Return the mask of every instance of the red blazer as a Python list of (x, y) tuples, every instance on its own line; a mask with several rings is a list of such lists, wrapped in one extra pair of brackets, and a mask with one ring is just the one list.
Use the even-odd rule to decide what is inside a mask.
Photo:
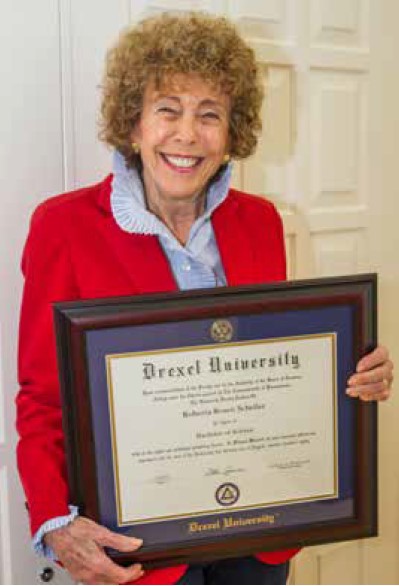
[[(22, 268), (25, 278), (20, 325), (19, 368), (20, 391), (17, 397), (17, 427), (20, 437), (17, 453), (19, 470), (26, 495), (33, 534), (47, 519), (68, 514), (69, 497), (66, 471), (51, 303), (56, 301), (127, 295), (176, 290), (177, 286), (166, 257), (156, 237), (125, 233), (116, 223), (110, 209), (111, 175), (97, 185), (52, 198), (39, 206), (33, 216), (22, 260)], [(213, 212), (212, 221), (228, 283), (234, 285), (261, 283), (286, 279), (284, 243), (281, 221), (273, 205), (264, 200), (231, 189), (227, 199)], [(185, 565), (148, 572), (139, 582), (148, 584), (173, 583), (184, 573)], [(291, 551), (260, 554), (261, 559), (270, 563), (281, 563), (295, 553)]]

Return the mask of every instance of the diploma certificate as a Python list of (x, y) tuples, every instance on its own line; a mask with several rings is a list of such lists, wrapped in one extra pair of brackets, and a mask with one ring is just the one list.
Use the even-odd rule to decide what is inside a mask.
[(360, 357), (376, 346), (376, 275), (353, 276), (253, 286), (69, 302), (54, 305), (64, 426), (71, 500), (81, 513), (114, 531), (143, 539), (143, 545), (136, 553), (107, 552), (118, 563), (142, 562), (146, 567), (190, 563), (375, 535), (377, 530), (377, 450), (376, 405), (351, 399), (346, 394), (347, 381)]
[(143, 353), (139, 352), (107, 356), (108, 381), (118, 516), (119, 525), (170, 518), (208, 514), (222, 510), (242, 510), (270, 505), (333, 497), (337, 495), (336, 376), (336, 344), (335, 333), (305, 337), (195, 347)]

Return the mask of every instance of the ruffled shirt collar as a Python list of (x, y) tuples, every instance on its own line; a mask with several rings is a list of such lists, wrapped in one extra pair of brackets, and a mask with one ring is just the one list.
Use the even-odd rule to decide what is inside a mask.
[[(137, 171), (126, 166), (125, 158), (116, 149), (113, 158), (113, 175), (111, 195), (111, 210), (116, 222), (122, 230), (131, 233), (161, 235), (170, 235), (168, 228), (151, 212), (147, 209), (142, 181)], [(209, 219), (214, 210), (224, 201), (228, 194), (232, 170), (232, 165), (228, 164), (226, 168), (214, 182), (209, 186), (206, 197), (206, 211), (193, 225), (190, 233), (190, 237), (195, 234), (201, 224)]]

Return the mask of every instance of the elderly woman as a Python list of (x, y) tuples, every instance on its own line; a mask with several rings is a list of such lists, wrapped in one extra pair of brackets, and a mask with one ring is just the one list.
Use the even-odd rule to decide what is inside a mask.
[[(262, 89), (253, 53), (226, 19), (196, 14), (183, 16), (162, 15), (147, 20), (125, 32), (108, 55), (102, 107), (102, 139), (114, 148), (113, 174), (97, 185), (53, 198), (41, 204), (34, 214), (23, 258), (23, 270), (26, 279), (21, 317), (20, 348), (20, 391), (17, 401), (19, 434), (18, 463), (27, 499), (36, 550), (57, 558), (75, 579), (84, 583), (121, 583), (138, 580), (142, 584), (197, 583), (285, 583), (291, 550), (188, 567), (182, 565), (144, 573), (138, 564), (123, 568), (113, 563), (102, 550), (106, 545), (124, 552), (138, 549), (142, 541), (113, 533), (81, 515), (69, 500), (64, 449), (51, 305), (54, 301), (139, 294), (160, 291), (270, 282), (285, 279), (285, 259), (282, 224), (271, 202), (230, 189), (231, 159), (242, 159), (254, 152), (261, 123)], [(360, 361), (356, 372), (348, 381), (348, 395), (365, 400), (387, 399), (392, 378), (392, 365), (384, 348), (379, 347)]]

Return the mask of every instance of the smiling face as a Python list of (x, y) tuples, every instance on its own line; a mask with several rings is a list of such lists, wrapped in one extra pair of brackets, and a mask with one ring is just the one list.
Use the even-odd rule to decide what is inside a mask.
[(209, 181), (222, 165), (224, 156), (228, 150), (229, 108), (229, 98), (198, 77), (199, 76), (174, 75), (173, 82), (156, 90), (153, 82), (147, 86), (144, 96), (141, 117), (132, 134), (132, 140), (139, 144), (143, 168), (143, 179), (148, 202), (161, 200), (165, 203), (182, 201), (194, 203), (203, 193)]

